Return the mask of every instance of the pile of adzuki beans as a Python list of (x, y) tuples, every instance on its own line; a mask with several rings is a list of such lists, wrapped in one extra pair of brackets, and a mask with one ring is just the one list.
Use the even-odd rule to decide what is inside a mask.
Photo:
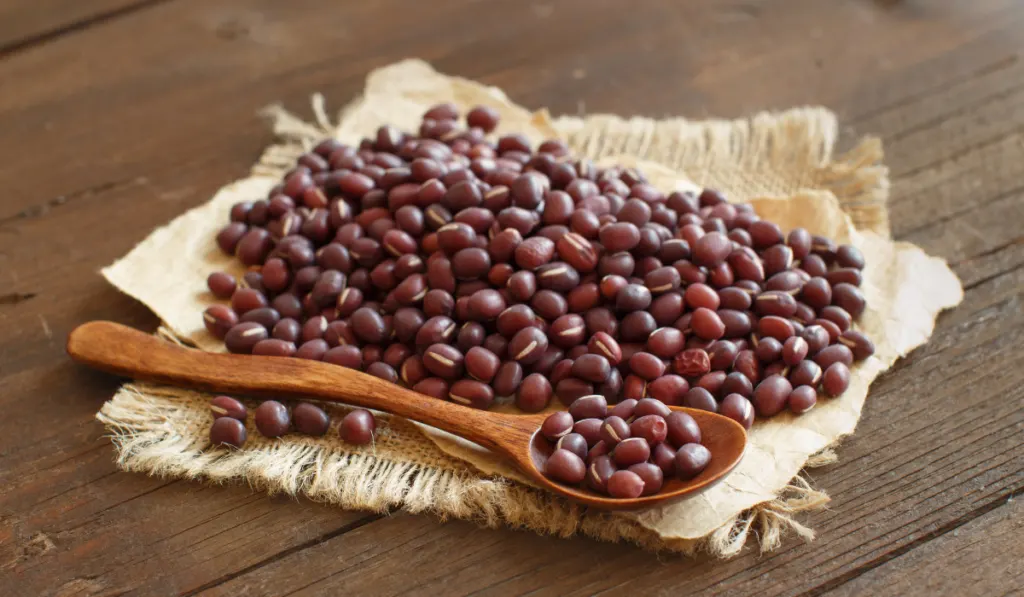
[(584, 486), (615, 498), (634, 498), (659, 492), (666, 479), (673, 477), (686, 481), (698, 476), (711, 462), (712, 454), (702, 443), (702, 432), (694, 418), (685, 412), (672, 411), (662, 402), (652, 398), (624, 399), (610, 408), (604, 396), (592, 395), (579, 398), (570, 405), (568, 411), (558, 411), (548, 416), (540, 428), (540, 434), (551, 442), (552, 451), (544, 467), (546, 476), (562, 484)]
[(864, 260), (859, 250), (797, 228), (785, 235), (779, 225), (760, 219), (749, 205), (728, 203), (718, 191), (661, 193), (635, 169), (596, 169), (589, 160), (573, 158), (562, 141), (545, 141), (534, 150), (523, 135), (487, 136), (499, 124), (497, 112), (482, 106), (469, 111), (464, 127), (454, 106), (443, 103), (428, 110), (416, 136), (385, 126), (356, 148), (328, 138), (303, 155), (265, 199), (235, 205), (216, 242), (250, 268), (241, 281), (221, 272), (209, 276), (210, 291), (231, 304), (210, 306), (203, 315), (207, 328), (233, 352), (314, 359), (356, 369), (435, 397), (486, 410), (499, 397), (512, 397), (522, 411), (540, 412), (555, 395), (565, 406), (584, 396), (600, 394), (609, 402), (650, 397), (665, 403), (720, 412), (749, 428), (755, 417), (810, 410), (821, 394), (838, 397), (849, 385), (851, 364), (874, 353), (872, 341), (851, 326), (866, 306), (860, 287)]

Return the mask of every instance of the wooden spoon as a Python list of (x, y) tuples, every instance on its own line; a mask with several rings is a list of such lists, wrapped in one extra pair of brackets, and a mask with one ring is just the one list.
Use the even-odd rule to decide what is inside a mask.
[(586, 505), (606, 509), (635, 509), (701, 491), (719, 480), (737, 465), (744, 452), (747, 437), (744, 428), (732, 419), (705, 411), (672, 406), (695, 417), (702, 432), (703, 442), (713, 455), (710, 463), (700, 475), (687, 481), (669, 479), (657, 494), (631, 499), (614, 499), (586, 489), (558, 484), (541, 474), (553, 447), (537, 432), (547, 414), (513, 415), (478, 410), (423, 395), (360, 372), (321, 362), (291, 358), (209, 353), (182, 347), (119, 324), (101, 321), (87, 323), (76, 328), (67, 339), (67, 352), (76, 361), (101, 370), (132, 378), (215, 392), (272, 397), (314, 398), (322, 401), (339, 402), (388, 412), (444, 430), (474, 442), (508, 458), (537, 485)]

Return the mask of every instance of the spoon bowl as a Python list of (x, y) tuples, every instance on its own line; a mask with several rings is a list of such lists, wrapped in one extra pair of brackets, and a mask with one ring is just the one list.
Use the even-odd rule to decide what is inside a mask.
[(702, 473), (690, 480), (667, 479), (663, 488), (656, 494), (629, 499), (612, 498), (590, 490), (556, 483), (544, 475), (546, 462), (554, 447), (538, 433), (547, 414), (516, 415), (483, 411), (423, 395), (363, 373), (322, 362), (291, 358), (209, 353), (186, 348), (116, 323), (99, 321), (86, 323), (73, 330), (67, 341), (67, 352), (76, 361), (107, 372), (136, 379), (215, 392), (279, 398), (307, 398), (348, 404), (387, 412), (442, 429), (483, 446), (511, 460), (535, 484), (580, 503), (602, 509), (617, 510), (641, 508), (702, 491), (721, 479), (741, 461), (746, 445), (745, 429), (732, 419), (705, 411), (680, 407), (669, 407), (692, 415), (700, 427), (704, 443), (713, 457)]

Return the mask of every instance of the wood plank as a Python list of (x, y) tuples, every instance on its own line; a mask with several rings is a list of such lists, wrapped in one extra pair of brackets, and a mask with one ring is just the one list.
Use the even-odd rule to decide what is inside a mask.
[(15, 52), (19, 52), (64, 35), (87, 28), (164, 0), (9, 0), (0, 5), (0, 57)]
[[(628, 10), (607, 0), (595, 11), (590, 3), (561, 3), (544, 10), (521, 11), (517, 2), (478, 3), (458, 1), (398, 8), (396, 3), (337, 6), (329, 19), (307, 2), (292, 3), (182, 0), (127, 16), (109, 29), (89, 31), (0, 63), (0, 78), (22, 81), (18, 93), (0, 97), (0, 117), (8, 134), (22, 142), (0, 147), (0, 160), (16, 173), (15, 192), (0, 217), (47, 210), (60, 197), (82, 200), (93, 190), (135, 181), (160, 171), (177, 172), (203, 162), (241, 173), (268, 137), (252, 115), (265, 104), (279, 99), (304, 112), (309, 91), (319, 88), (338, 104), (357, 92), (366, 70), (412, 54), (433, 60), (440, 69), (498, 84), (527, 106), (550, 106), (554, 112), (576, 113), (582, 100), (587, 110), (658, 115), (674, 114), (738, 116), (758, 109), (821, 102), (834, 105), (843, 94), (866, 84), (849, 73), (870, 73), (881, 58), (903, 57), (887, 71), (902, 75), (919, 62), (945, 52), (968, 35), (983, 36), (991, 28), (1016, 24), (1004, 0), (976, 3), (965, 31), (950, 38), (950, 18), (959, 17), (955, 3), (944, 3), (937, 14), (916, 15), (911, 8), (896, 8), (889, 16), (869, 6), (849, 2), (827, 10), (812, 0), (790, 0), (786, 10), (757, 10), (755, 17), (743, 20), (714, 1), (687, 3), (685, 10), (651, 2), (642, 10)], [(806, 38), (779, 32), (813, 30), (819, 42), (831, 44), (819, 51), (844, 62), (826, 71), (808, 59)], [(391, 31), (412, 31), (432, 18), (445, 21), (450, 35), (394, 41)], [(61, 177), (43, 176), (35, 156), (43, 153), (63, 165)], [(831, 45), (851, 36), (872, 37), (873, 43), (848, 52)], [(500, 19), (502, 28), (482, 36), (476, 26), (486, 15)], [(906, 42), (908, 22), (914, 27), (914, 41), (935, 40), (933, 44), (915, 43), (896, 53), (891, 46)], [(336, 41), (340, 35), (369, 58), (356, 58)], [(821, 81), (820, 87), (794, 84), (800, 78)], [(173, 114), (176, 127), (153, 125)], [(758, 61), (745, 68), (739, 56), (756, 56)], [(652, 70), (636, 67), (656, 57)], [(101, 161), (79, 159), (84, 155), (107, 156)], [(141, 129), (149, 132), (142, 140), (130, 134)], [(529, 47), (515, 42), (532, 35)], [(386, 25), (375, 16), (389, 13)], [(574, 27), (561, 27), (571, 15)]]
[[(310, 3), (174, 0), (0, 60), (0, 80), (17, 82), (19, 94), (0, 94), (1, 178), (7, 192), (0, 208), (0, 340), (0, 403), (6, 408), (0, 433), (0, 586), (28, 595), (62, 591), (150, 593), (241, 590), (273, 595), (305, 587), (311, 593), (400, 592), (421, 579), (427, 592), (592, 594), (619, 586), (667, 590), (787, 593), (821, 589), (908, 556), (942, 533), (1021, 488), (1020, 448), (1013, 434), (1019, 414), (1020, 272), (1020, 148), (1016, 102), (1022, 73), (1016, 62), (1022, 7), (1005, 1), (904, 3), (885, 11), (868, 3), (821, 4), (807, 0), (727, 7), (709, 0), (686, 5), (568, 2), (522, 10), (517, 2), (366, 3), (324, 7)], [(92, 413), (113, 390), (113, 380), (72, 367), (63, 357), (62, 338), (78, 321), (109, 317), (148, 330), (157, 322), (142, 308), (106, 287), (94, 271), (123, 253), (151, 229), (204, 199), (225, 180), (242, 175), (270, 136), (253, 113), (276, 98), (303, 112), (309, 91), (323, 89), (336, 105), (358, 90), (367, 69), (410, 55), (430, 58), (443, 70), (498, 84), (526, 105), (550, 105), (556, 112), (595, 111), (737, 115), (761, 108), (824, 100), (855, 119), (855, 131), (885, 133), (896, 178), (893, 221), (899, 234), (953, 260), (970, 290), (966, 306), (942, 318), (936, 338), (876, 384), (861, 429), (841, 448), (841, 463), (813, 475), (835, 498), (833, 510), (801, 519), (821, 532), (814, 545), (789, 541), (777, 552), (760, 558), (751, 553), (727, 563), (652, 556), (629, 547), (556, 539), (402, 514), (379, 520), (293, 500), (255, 496), (241, 487), (217, 488), (116, 473)], [(501, 28), (479, 29), (487, 19), (501, 21)], [(446, 35), (435, 35), (431, 23), (444, 23)]]
[(1003, 595), (1008, 589), (1024, 587), (1024, 545), (1017, 539), (1024, 528), (1024, 505), (1018, 500), (1010, 500), (1005, 504), (962, 526), (845, 584), (825, 594), (831, 597), (839, 597), (869, 594), (913, 597), (941, 594), (953, 587), (963, 587), (965, 594), (980, 595)]

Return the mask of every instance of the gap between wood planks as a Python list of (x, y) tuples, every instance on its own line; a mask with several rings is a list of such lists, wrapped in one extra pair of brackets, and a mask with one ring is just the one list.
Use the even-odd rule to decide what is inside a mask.
[(809, 596), (819, 596), (839, 587), (872, 570), (879, 567), (960, 527), (1000, 507), (1004, 507), (1019, 494), (1020, 488), (1007, 492), (974, 510), (929, 532), (906, 544), (883, 554), (874, 559), (821, 584), (808, 589), (805, 594)]
[(179, 597), (191, 597), (197, 594), (223, 584), (243, 575), (308, 548), (315, 546), (384, 518), (388, 514), (372, 514), (346, 524), (340, 527), (285, 549), (249, 566), (227, 574), (186, 592)]
[(35, 33), (23, 38), (10, 41), (0, 47), (0, 60), (7, 58), (31, 48), (49, 43), (64, 36), (86, 30), (118, 19), (127, 15), (151, 8), (172, 1), (170, 0), (139, 0), (138, 2), (122, 7), (96, 13), (68, 23), (60, 24), (48, 30)]

